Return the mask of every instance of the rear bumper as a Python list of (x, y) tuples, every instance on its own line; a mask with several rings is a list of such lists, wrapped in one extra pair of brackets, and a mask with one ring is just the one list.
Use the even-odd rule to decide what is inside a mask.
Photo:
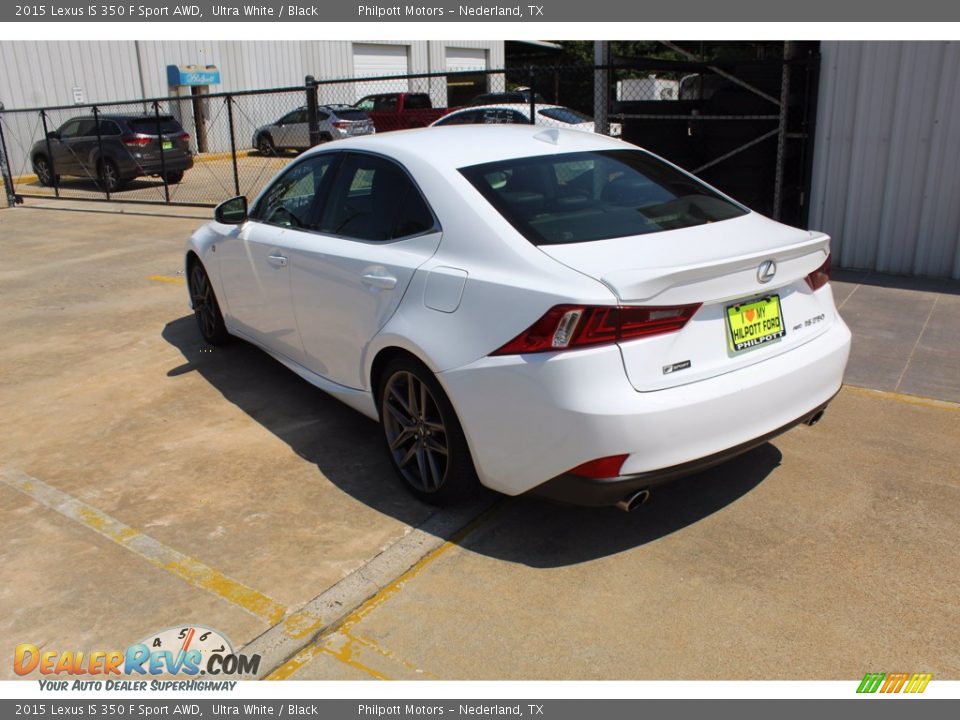
[[(850, 348), (850, 332), (838, 316), (828, 331), (803, 345), (750, 366), (715, 377), (655, 392), (638, 392), (629, 384), (618, 347), (605, 347), (555, 354), (483, 358), (472, 365), (438, 374), (458, 413), (482, 483), (497, 491), (516, 496), (541, 487), (554, 498), (571, 487), (571, 480), (558, 480), (572, 468), (598, 458), (628, 453), (616, 482), (635, 483), (638, 488), (687, 474), (749, 449), (817, 413), (839, 391)], [(614, 503), (632, 488), (623, 484), (615, 490), (598, 488), (602, 500), (615, 495)]]
[(165, 171), (170, 172), (185, 171), (193, 167), (193, 155), (183, 155), (179, 156), (172, 156), (165, 158), (162, 164), (159, 159), (153, 160), (142, 161), (132, 169), (132, 173), (142, 175), (158, 175)]
[(569, 474), (561, 475), (531, 490), (531, 494), (565, 503), (593, 507), (610, 506), (641, 490), (650, 489), (658, 485), (703, 471), (741, 455), (763, 444), (800, 424), (811, 424), (814, 420), (818, 421), (828, 406), (827, 402), (798, 418), (774, 430), (730, 448), (718, 452), (708, 456), (670, 467), (611, 478), (595, 479)]

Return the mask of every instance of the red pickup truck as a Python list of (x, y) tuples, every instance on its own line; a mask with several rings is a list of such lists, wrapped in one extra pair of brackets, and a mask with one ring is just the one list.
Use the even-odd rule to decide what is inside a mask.
[(376, 132), (382, 132), (413, 128), (425, 127), (450, 112), (453, 108), (433, 108), (429, 93), (406, 93), (400, 92), (368, 95), (356, 102), (354, 107), (367, 113), (374, 124)]

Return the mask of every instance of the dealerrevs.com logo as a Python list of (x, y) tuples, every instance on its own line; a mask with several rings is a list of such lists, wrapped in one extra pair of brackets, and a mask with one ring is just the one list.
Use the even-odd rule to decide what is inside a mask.
[(916, 694), (923, 693), (933, 676), (929, 673), (866, 673), (856, 692), (870, 694), (875, 693), (890, 694), (897, 693)]
[(113, 680), (112, 676), (154, 676), (191, 677), (188, 682), (150, 680), (149, 689), (232, 689), (236, 682), (198, 681), (197, 676), (229, 677), (257, 675), (261, 655), (247, 655), (235, 653), (231, 644), (223, 634), (209, 627), (190, 625), (171, 628), (152, 634), (122, 650), (71, 650), (43, 649), (34, 644), (22, 643), (16, 646), (13, 659), (14, 671), (19, 677), (38, 672), (43, 676), (93, 676), (88, 679), (61, 680), (52, 678), (41, 680), (41, 689), (58, 690), (145, 690), (148, 686), (146, 680)]

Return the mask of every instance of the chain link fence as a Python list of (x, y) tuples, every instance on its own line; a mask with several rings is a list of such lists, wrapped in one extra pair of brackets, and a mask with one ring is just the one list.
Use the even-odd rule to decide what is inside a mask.
[(627, 65), (545, 66), (317, 81), (307, 76), (304, 86), (229, 93), (203, 94), (95, 104), (0, 111), (0, 152), (6, 159), (4, 178), (9, 203), (18, 198), (59, 198), (211, 206), (237, 194), (253, 197), (275, 173), (300, 152), (315, 145), (354, 135), (450, 124), (523, 123), (582, 130), (615, 136), (661, 155), (759, 211), (801, 223), (808, 172), (817, 63), (809, 58), (799, 61), (770, 61), (723, 67), (693, 61), (637, 60)]

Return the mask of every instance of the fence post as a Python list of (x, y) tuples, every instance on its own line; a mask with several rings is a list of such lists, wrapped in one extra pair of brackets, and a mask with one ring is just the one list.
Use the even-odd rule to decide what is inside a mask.
[(98, 166), (95, 171), (100, 179), (105, 195), (106, 200), (110, 201), (110, 191), (106, 184), (105, 180), (106, 160), (103, 155), (102, 136), (99, 119), (99, 115), (97, 106), (93, 106), (93, 116), (97, 134), (98, 154)]
[(782, 213), (785, 153), (786, 147), (791, 71), (790, 62), (793, 58), (794, 44), (785, 40), (784, 44), (781, 86), (780, 105), (774, 187), (773, 212), (773, 220), (780, 220)]
[(53, 182), (55, 197), (59, 198), (59, 182), (54, 161), (47, 122), (46, 114), (45, 110), (41, 110), (40, 112), (47, 151), (47, 158), (50, 164), (51, 178)]
[(318, 86), (316, 80), (312, 75), (305, 76), (306, 103), (309, 134), (309, 144), (312, 147), (320, 143), (320, 136), (318, 118)]
[(528, 68), (528, 77), (530, 122), (531, 126), (536, 124), (536, 104), (534, 86), (534, 69), (531, 64)]
[(595, 129), (598, 134), (609, 135), (609, 68), (610, 56), (609, 45), (608, 41), (594, 41), (594, 63), (599, 68), (595, 70), (594, 81), (594, 107)]
[(160, 152), (161, 170), (161, 178), (163, 182), (165, 201), (168, 205), (170, 201), (169, 187), (166, 170), (165, 155), (163, 147), (163, 136), (159, 108), (159, 103), (155, 101), (153, 104), (155, 117), (158, 140)]
[(2, 118), (3, 103), (0, 103), (0, 172), (6, 191), (7, 207), (14, 207), (17, 200), (11, 172), (7, 157), (7, 153)]
[(229, 128), (229, 136), (235, 188), (235, 195), (238, 196), (241, 194), (240, 190), (238, 168), (237, 151), (236, 146), (234, 120), (232, 106), (233, 103), (231, 95), (226, 95), (226, 99)]

